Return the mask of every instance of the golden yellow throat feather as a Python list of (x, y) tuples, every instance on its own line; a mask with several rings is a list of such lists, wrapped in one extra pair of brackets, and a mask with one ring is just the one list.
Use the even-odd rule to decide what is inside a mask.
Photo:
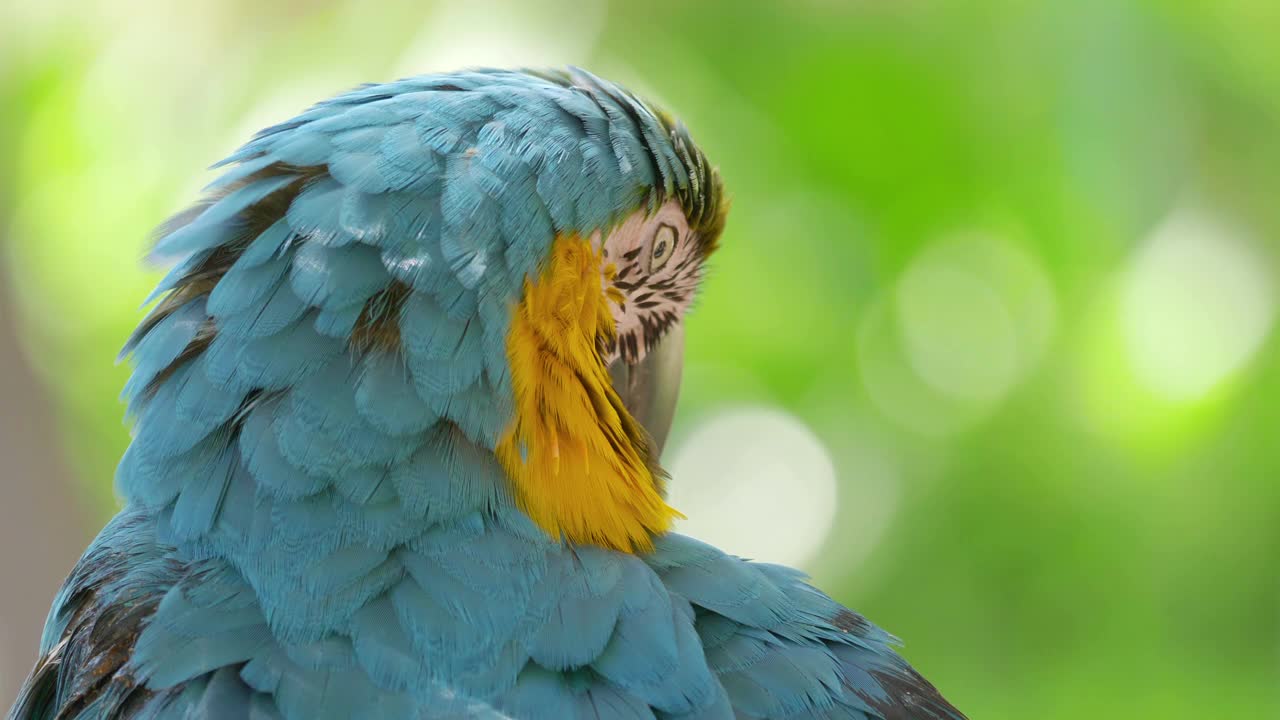
[(602, 287), (602, 257), (589, 240), (574, 236), (557, 237), (548, 263), (537, 282), (526, 280), (523, 298), (514, 315), (506, 344), (515, 398), (515, 419), (497, 448), (498, 457), (512, 480), (519, 507), (552, 536), (627, 552), (651, 551), (653, 535), (666, 531), (678, 513), (664, 502), (659, 478), (651, 470), (647, 435), (623, 405), (613, 386), (599, 348), (616, 331), (608, 303), (622, 300), (616, 289)]

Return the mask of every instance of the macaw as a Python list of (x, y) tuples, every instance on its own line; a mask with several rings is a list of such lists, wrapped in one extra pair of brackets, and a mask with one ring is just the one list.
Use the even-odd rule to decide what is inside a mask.
[(384, 718), (961, 720), (962, 716), (893, 649), (895, 638), (814, 588), (796, 569), (744, 560), (674, 531), (659, 458), (676, 402), (684, 317), (723, 229), (728, 204), (720, 177), (681, 123), (646, 101), (584, 70), (540, 71), (477, 70), (361, 86), (262, 131), (227, 159), (204, 200), (162, 225), (152, 255), (175, 265), (152, 295), (160, 300), (124, 347), (135, 367), (123, 393), (137, 425), (115, 476), (123, 509), (90, 545), (52, 604), (35, 666), (10, 714), (13, 720), (127, 718)]

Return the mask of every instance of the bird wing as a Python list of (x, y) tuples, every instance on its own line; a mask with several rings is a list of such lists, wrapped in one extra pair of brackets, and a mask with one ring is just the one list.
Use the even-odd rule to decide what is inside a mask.
[[(647, 557), (540, 541), (531, 534), (513, 534), (492, 521), (442, 532), (399, 553), (411, 570), (394, 592), (368, 603), (354, 619), (349, 636), (309, 643), (283, 641), (269, 630), (251, 588), (220, 560), (181, 563), (155, 536), (155, 519), (128, 509), (106, 527), (76, 567), (53, 607), (38, 663), (10, 715), (11, 720), (114, 718), (340, 717), (686, 719), (963, 720), (963, 716), (893, 650), (894, 638), (812, 587), (792, 568), (744, 561), (688, 537), (668, 533)], [(426, 679), (434, 675), (458, 679), (459, 694)]]
[(738, 718), (816, 718), (858, 720), (963, 720), (963, 715), (892, 649), (897, 640), (858, 614), (842, 606), (808, 583), (802, 572), (784, 566), (744, 561), (686, 536), (671, 534), (659, 539), (657, 550), (647, 561), (671, 593), (693, 605), (696, 628), (708, 664)]
[(8, 715), (10, 720), (104, 720), (112, 718), (184, 717), (196, 720), (239, 717), (268, 718), (276, 716), (268, 697), (251, 692), (231, 666), (158, 692), (144, 687), (130, 664), (139, 638), (168, 591), (194, 570), (174, 557), (172, 549), (156, 541), (154, 519), (134, 510), (125, 510), (103, 529), (73, 570), (55, 600), (44, 630), (39, 658)]

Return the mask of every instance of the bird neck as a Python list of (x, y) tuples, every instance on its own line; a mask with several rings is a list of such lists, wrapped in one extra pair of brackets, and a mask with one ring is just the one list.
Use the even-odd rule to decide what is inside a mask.
[(616, 328), (603, 278), (607, 273), (600, 250), (588, 239), (569, 235), (558, 237), (539, 279), (525, 281), (523, 296), (513, 314), (507, 345), (515, 403), (513, 420), (496, 451), (513, 485), (518, 506), (551, 536), (626, 552), (651, 551), (653, 535), (667, 531), (678, 513), (663, 501), (661, 482), (646, 433), (626, 409), (613, 387), (601, 350), (613, 337)]

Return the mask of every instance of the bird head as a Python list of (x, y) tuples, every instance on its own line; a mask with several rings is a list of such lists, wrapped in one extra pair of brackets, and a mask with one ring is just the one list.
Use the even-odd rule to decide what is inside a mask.
[(163, 226), (153, 254), (177, 263), (156, 292), (162, 299), (126, 346), (137, 366), (126, 392), (139, 419), (133, 443), (116, 477), (127, 499), (163, 507), (181, 503), (182, 482), (165, 480), (184, 461), (202, 473), (220, 461), (252, 478), (256, 493), (288, 503), (329, 493), (339, 502), (380, 500), (427, 514), (464, 505), (493, 512), (519, 511), (554, 539), (644, 552), (678, 513), (666, 504), (659, 455), (671, 421), (679, 386), (682, 322), (723, 227), (727, 205), (719, 176), (680, 123), (624, 90), (581, 70), (563, 72), (481, 71), (429, 76), (358, 88), (260, 133), (225, 162), (206, 199)]

